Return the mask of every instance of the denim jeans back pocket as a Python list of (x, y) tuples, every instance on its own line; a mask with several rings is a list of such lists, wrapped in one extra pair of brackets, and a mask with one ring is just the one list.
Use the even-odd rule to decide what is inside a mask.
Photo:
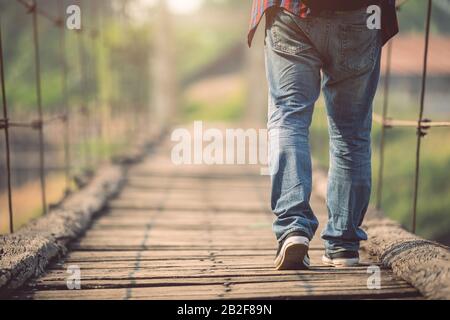
[[(276, 15), (270, 28), (270, 32), (271, 42), (273, 49), (284, 53), (294, 55), (298, 55), (302, 52), (310, 47), (307, 36), (303, 32), (303, 31), (290, 15), (281, 9)], [(308, 24), (305, 22), (305, 29), (307, 29)]]
[(340, 26), (340, 51), (341, 67), (346, 71), (352, 73), (357, 73), (369, 70), (375, 65), (377, 53), (380, 46), (380, 36), (378, 30), (371, 30), (365, 25), (358, 25), (346, 24)]

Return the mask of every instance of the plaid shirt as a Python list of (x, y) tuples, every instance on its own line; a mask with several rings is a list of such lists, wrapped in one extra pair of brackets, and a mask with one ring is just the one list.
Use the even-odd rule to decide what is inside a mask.
[[(308, 15), (308, 9), (302, 0), (253, 0), (250, 25), (250, 29), (248, 35), (248, 45), (251, 46), (254, 35), (259, 24), (267, 9), (276, 6), (283, 8), (298, 16), (303, 18)], [(395, 4), (395, 0), (378, 0), (382, 11), (382, 39), (383, 45), (398, 32), (398, 25)]]

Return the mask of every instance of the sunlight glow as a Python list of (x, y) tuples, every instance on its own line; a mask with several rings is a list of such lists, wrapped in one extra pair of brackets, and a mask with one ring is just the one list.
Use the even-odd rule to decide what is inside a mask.
[(175, 14), (191, 14), (199, 10), (203, 4), (203, 0), (168, 0), (168, 4), (169, 10)]
[[(163, 0), (167, 2), (168, 9), (174, 14), (185, 15), (194, 13), (200, 9), (203, 4), (204, 0)], [(140, 0), (139, 2), (141, 6), (145, 6), (150, 7), (156, 5), (159, 0)]]

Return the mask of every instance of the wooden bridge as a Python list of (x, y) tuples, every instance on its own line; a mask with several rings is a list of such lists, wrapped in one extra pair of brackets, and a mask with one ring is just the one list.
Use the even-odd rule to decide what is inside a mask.
[[(36, 80), (36, 119), (21, 121), (9, 113), (1, 31), (0, 36), (0, 84), (2, 112), (0, 126), (5, 138), (5, 165), (10, 234), (0, 236), (0, 297), (10, 299), (369, 299), (395, 299), (450, 298), (450, 273), (448, 248), (406, 232), (393, 222), (382, 218), (375, 219), (377, 232), (387, 236), (375, 238), (376, 247), (361, 251), (362, 262), (359, 267), (338, 269), (323, 266), (320, 259), (325, 250), (318, 234), (311, 243), (310, 252), (312, 267), (306, 271), (274, 271), (273, 262), (277, 245), (271, 229), (273, 216), (269, 208), (269, 178), (260, 175), (259, 167), (241, 166), (174, 165), (170, 158), (170, 142), (162, 141), (139, 161), (131, 165), (115, 166), (123, 183), (113, 199), (90, 191), (105, 188), (101, 183), (95, 188), (86, 187), (75, 191), (71, 186), (78, 176), (73, 169), (75, 162), (83, 169), (96, 169), (95, 181), (105, 167), (98, 150), (92, 150), (93, 141), (116, 139), (106, 133), (115, 132), (119, 137), (128, 136), (127, 144), (149, 132), (149, 118), (153, 121), (158, 131), (172, 125), (170, 112), (175, 106), (171, 78), (155, 82), (155, 94), (160, 95), (158, 111), (143, 108), (130, 94), (121, 114), (116, 115), (127, 126), (117, 126), (95, 113), (101, 106), (94, 97), (99, 86), (88, 87), (99, 78), (91, 74), (86, 59), (94, 66), (101, 53), (96, 47), (102, 45), (104, 50), (116, 50), (115, 46), (107, 47), (98, 26), (99, 9), (92, 8), (91, 23), (78, 32), (74, 41), (79, 49), (77, 66), (68, 64), (62, 0), (58, 2), (57, 15), (49, 14), (38, 0), (15, 0), (29, 14), (32, 33), (32, 51)], [(14, 224), (10, 146), (10, 130), (20, 129), (36, 130), (39, 143), (38, 173), (43, 216), (18, 230)], [(389, 114), (389, 83), (392, 52), (392, 40), (387, 48), (382, 115), (374, 114), (374, 121), (381, 126), (380, 151), (376, 196), (377, 208), (381, 209), (384, 156), (387, 130), (398, 127), (411, 129), (417, 133), (412, 220), (412, 231), (415, 232), (419, 183), (421, 141), (431, 128), (450, 127), (449, 121), (431, 121), (424, 116), (431, 10), (431, 0), (427, 7), (423, 71), (419, 118), (412, 120), (390, 119)], [(44, 19), (59, 30), (60, 40), (59, 53), (62, 97), (60, 114), (47, 113), (42, 103), (40, 19)], [(49, 166), (46, 162), (45, 133), (50, 124), (60, 123), (62, 139), (67, 192), (68, 196), (57, 207), (48, 205), (46, 181)], [(168, 35), (163, 14), (158, 14), (163, 32), (157, 32), (154, 46), (158, 60), (157, 77), (171, 75), (175, 64), (170, 58)], [(80, 70), (79, 87), (81, 105), (76, 108), (68, 103), (72, 90), (67, 86), (68, 76), (78, 66)], [(323, 194), (316, 189), (310, 202), (323, 227), (326, 223), (327, 211)], [(135, 84), (144, 91), (148, 89), (139, 76), (142, 66), (134, 60), (121, 63), (136, 66), (136, 72), (116, 70), (118, 74), (136, 74)], [(254, 73), (256, 87), (250, 90), (262, 97), (259, 77)], [(380, 285), (373, 286), (374, 271), (380, 270)], [(161, 122), (153, 119), (162, 109), (166, 112)], [(73, 198), (81, 198), (80, 193), (87, 198), (74, 204)], [(128, 87), (121, 87), (120, 92), (126, 92)], [(80, 144), (82, 149), (70, 149)], [(68, 199), (70, 208), (64, 205)]]
[[(276, 242), (271, 231), (272, 215), (267, 206), (268, 202), (269, 178), (259, 175), (258, 171), (242, 166), (175, 166), (170, 159), (170, 151), (167, 143), (128, 170), (125, 184), (120, 193), (94, 221), (84, 236), (71, 245), (69, 254), (62, 260), (52, 264), (44, 275), (28, 283), (26, 287), (14, 294), (11, 298), (32, 299), (303, 299), (324, 298), (347, 299), (402, 299), (421, 298), (420, 293), (404, 281), (394, 276), (391, 270), (381, 267), (381, 289), (370, 289), (368, 267), (379, 264), (362, 251), (363, 263), (358, 268), (336, 269), (324, 266), (320, 263), (324, 248), (319, 236), (312, 241), (310, 252), (312, 267), (307, 271), (275, 271), (273, 265), (276, 248)], [(81, 290), (68, 290), (67, 283), (68, 275), (67, 270), (75, 266), (81, 270)], [(324, 200), (317, 195), (313, 195), (312, 204), (323, 227), (326, 220), (326, 209)]]

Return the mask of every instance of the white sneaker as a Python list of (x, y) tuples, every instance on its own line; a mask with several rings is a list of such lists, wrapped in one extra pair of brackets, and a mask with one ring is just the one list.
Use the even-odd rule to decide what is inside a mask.
[(299, 232), (293, 232), (286, 237), (279, 245), (279, 246), (275, 261), (275, 268), (278, 270), (295, 270), (308, 269), (310, 265), (310, 260), (308, 255), (309, 243), (309, 239), (304, 236)]
[(359, 265), (359, 254), (358, 252), (346, 251), (341, 251), (343, 252), (331, 253), (333, 254), (327, 253), (322, 257), (322, 263), (328, 266), (341, 267), (351, 267)]

